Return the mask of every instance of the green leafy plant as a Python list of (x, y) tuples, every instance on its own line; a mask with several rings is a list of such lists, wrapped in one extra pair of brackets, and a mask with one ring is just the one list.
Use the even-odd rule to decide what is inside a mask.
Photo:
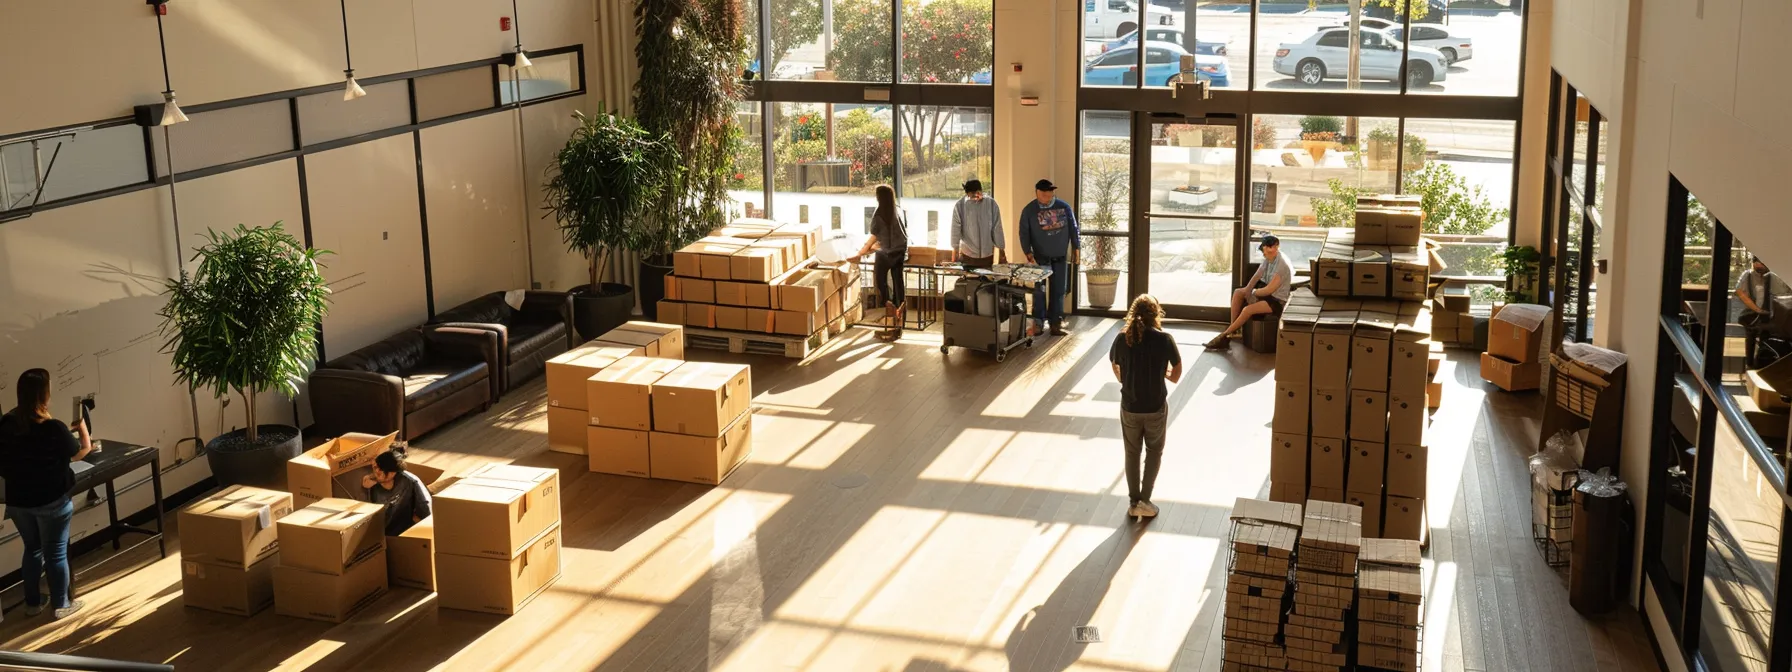
[(662, 195), (676, 184), (683, 171), (679, 154), (668, 136), (652, 134), (635, 122), (608, 110), (590, 116), (574, 112), (580, 123), (548, 169), (544, 210), (555, 219), (565, 244), (588, 259), (590, 290), (596, 291), (608, 263), (616, 250), (641, 248), (643, 239), (653, 238), (641, 223), (649, 209), (663, 202)]
[(653, 136), (665, 135), (677, 150), (684, 169), (644, 214), (645, 233), (636, 240), (635, 251), (650, 257), (662, 257), (725, 224), (728, 217), (728, 185), (734, 173), (736, 149), (744, 134), (735, 117), (743, 92), (739, 74), (748, 61), (740, 0), (636, 0), (637, 60), (641, 71), (634, 90), (636, 119)]
[[(1410, 15), (1415, 21), (1426, 17), (1429, 13), (1429, 2), (1425, 0), (1363, 0), (1364, 7), (1376, 5), (1394, 10), (1396, 16), (1405, 13)], [(1336, 5), (1345, 4), (1346, 0), (1307, 0), (1310, 9), (1325, 5)]]
[(1274, 148), (1279, 140), (1277, 128), (1266, 123), (1260, 118), (1253, 119), (1252, 138), (1254, 145), (1263, 148)]
[(1375, 126), (1368, 135), (1368, 139), (1372, 142), (1380, 142), (1391, 143), (1398, 142), (1399, 138), (1398, 130), (1392, 125), (1383, 124)]
[(267, 227), (238, 226), (230, 232), (207, 231), (206, 242), (195, 250), (196, 271), (166, 281), (159, 333), (166, 339), (162, 351), (170, 356), (176, 379), (194, 389), (208, 389), (219, 399), (233, 393), (244, 399), (247, 444), (254, 447), (259, 439), (256, 402), (257, 394), (271, 389), (294, 399), (317, 354), (315, 331), (327, 312), (331, 293), (321, 272), (319, 258), (330, 252), (307, 248), (277, 223)]
[[(990, 70), (993, 63), (993, 4), (985, 0), (937, 0), (903, 3), (903, 82), (956, 83), (968, 82), (974, 74)], [(841, 81), (889, 82), (892, 74), (891, 12), (888, 0), (836, 0), (833, 14), (837, 35), (834, 48), (828, 55), (828, 66)], [(949, 122), (959, 108), (905, 104), (899, 109), (901, 134), (906, 145), (905, 156), (914, 158), (905, 164), (905, 173), (919, 174), (951, 167), (939, 153)]]
[[(1086, 156), (1081, 179), (1081, 186), (1087, 202), (1093, 205), (1093, 211), (1087, 219), (1090, 230), (1109, 232), (1119, 229), (1119, 219), (1115, 207), (1129, 197), (1130, 166), (1127, 157), (1107, 155)], [(1090, 246), (1091, 268), (1113, 270), (1119, 269), (1119, 242), (1111, 236), (1090, 236), (1086, 241)]]
[(1316, 133), (1331, 133), (1334, 137), (1344, 131), (1344, 123), (1342, 118), (1331, 116), (1306, 116), (1299, 120), (1303, 136)]
[(1512, 289), (1506, 292), (1505, 298), (1508, 302), (1523, 303), (1535, 302), (1533, 297), (1541, 255), (1535, 247), (1528, 246), (1511, 246), (1502, 251), (1501, 258), (1505, 274), (1510, 280)]

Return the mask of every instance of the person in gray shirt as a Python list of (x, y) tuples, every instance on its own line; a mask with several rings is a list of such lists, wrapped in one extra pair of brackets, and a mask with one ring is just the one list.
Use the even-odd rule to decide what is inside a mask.
[(874, 265), (874, 284), (886, 308), (884, 321), (887, 328), (877, 336), (883, 340), (895, 340), (901, 337), (905, 300), (904, 269), (908, 256), (909, 240), (905, 212), (897, 205), (893, 189), (888, 185), (878, 185), (874, 191), (877, 204), (870, 226), (869, 237), (855, 259), (859, 259), (875, 250)]
[(952, 216), (951, 231), (951, 242), (965, 269), (988, 268), (1000, 261), (1005, 240), (1000, 207), (993, 197), (985, 195), (981, 181), (974, 178), (964, 183), (963, 187), (966, 195), (955, 204)]
[(376, 456), (371, 475), (363, 476), (362, 485), (366, 501), (385, 506), (386, 536), (397, 536), (410, 528), (414, 524), (431, 515), (431, 495), (419, 478), (405, 470), (402, 458), (394, 451), (388, 450)]
[(1279, 250), (1279, 239), (1272, 235), (1265, 235), (1260, 242), (1260, 248), (1264, 261), (1243, 288), (1236, 289), (1231, 300), (1231, 323), (1218, 335), (1206, 344), (1206, 348), (1212, 350), (1224, 349), (1228, 345), (1230, 336), (1242, 329), (1245, 323), (1257, 315), (1272, 314), (1280, 311), (1290, 297), (1293, 278), (1292, 268)]

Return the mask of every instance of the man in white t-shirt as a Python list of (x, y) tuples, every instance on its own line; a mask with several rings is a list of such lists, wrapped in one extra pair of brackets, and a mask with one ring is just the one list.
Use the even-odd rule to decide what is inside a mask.
[(1241, 330), (1245, 323), (1255, 316), (1277, 312), (1285, 305), (1289, 298), (1293, 279), (1292, 269), (1285, 258), (1279, 252), (1279, 239), (1272, 235), (1265, 235), (1260, 242), (1260, 248), (1264, 261), (1246, 284), (1234, 292), (1231, 301), (1231, 323), (1218, 335), (1206, 344), (1206, 349), (1217, 350), (1226, 348), (1231, 335)]

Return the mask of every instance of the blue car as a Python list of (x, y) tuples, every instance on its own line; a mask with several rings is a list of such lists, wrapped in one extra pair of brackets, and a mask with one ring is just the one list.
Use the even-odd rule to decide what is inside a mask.
[[(1149, 28), (1144, 31), (1148, 42), (1166, 42), (1180, 46), (1185, 44), (1183, 31), (1175, 28)], [(1209, 55), (1228, 56), (1228, 43), (1222, 40), (1197, 35), (1196, 55)], [(1103, 53), (1123, 47), (1132, 47), (1137, 45), (1139, 32), (1135, 31), (1116, 39), (1108, 41), (1101, 46)]]
[[(1128, 86), (1133, 75), (1138, 71), (1137, 48), (1130, 46), (1111, 50), (1094, 58), (1084, 66), (1084, 84), (1098, 86)], [(1149, 86), (1167, 86), (1172, 78), (1180, 73), (1180, 57), (1188, 53), (1180, 45), (1164, 42), (1149, 42), (1146, 47), (1145, 84)], [(1197, 75), (1201, 79), (1209, 81), (1212, 87), (1229, 87), (1229, 69), (1225, 56), (1196, 54)]]

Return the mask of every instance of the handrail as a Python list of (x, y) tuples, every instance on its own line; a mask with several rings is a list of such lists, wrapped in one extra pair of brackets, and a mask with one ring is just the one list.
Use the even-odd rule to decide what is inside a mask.
[(51, 670), (75, 672), (174, 672), (174, 665), (123, 661), (71, 655), (9, 651), (0, 651), (0, 670)]

